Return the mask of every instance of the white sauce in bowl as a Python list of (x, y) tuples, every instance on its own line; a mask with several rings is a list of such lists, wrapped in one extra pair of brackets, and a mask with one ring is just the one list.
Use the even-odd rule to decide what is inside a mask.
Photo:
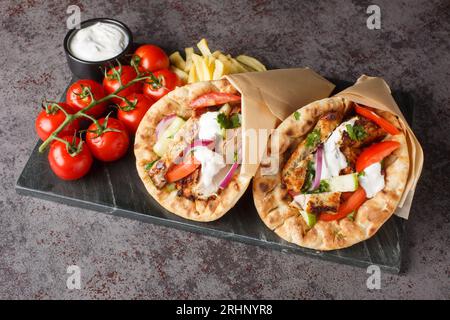
[(107, 60), (116, 56), (123, 52), (129, 43), (129, 39), (124, 29), (117, 25), (111, 23), (99, 22), (95, 24), (78, 30), (71, 38), (69, 44), (69, 50), (76, 58), (92, 62)]

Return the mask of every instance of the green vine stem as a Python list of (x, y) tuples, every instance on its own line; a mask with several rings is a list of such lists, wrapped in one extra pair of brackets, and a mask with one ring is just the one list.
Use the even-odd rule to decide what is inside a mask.
[(65, 111), (66, 117), (62, 124), (40, 145), (39, 150), (40, 153), (44, 152), (51, 142), (56, 139), (58, 134), (63, 130), (65, 126), (77, 119), (81, 117), (86, 117), (86, 118), (90, 117), (86, 115), (86, 112), (97, 105), (105, 102), (109, 100), (114, 97), (118, 97), (118, 93), (123, 90), (137, 83), (148, 79), (152, 79), (153, 74), (147, 76), (139, 76), (126, 84), (125, 85), (121, 84), (119, 88), (110, 94), (100, 99), (95, 100), (91, 94), (91, 103), (87, 106), (74, 114), (68, 114)]

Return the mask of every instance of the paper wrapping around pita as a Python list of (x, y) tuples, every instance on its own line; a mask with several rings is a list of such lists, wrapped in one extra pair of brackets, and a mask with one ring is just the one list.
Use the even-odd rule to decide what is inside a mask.
[(382, 78), (363, 75), (357, 81), (354, 85), (335, 95), (357, 103), (393, 113), (399, 117), (403, 132), (405, 133), (410, 159), (410, 170), (405, 189), (395, 213), (398, 216), (407, 219), (409, 214), (415, 189), (421, 173), (424, 159), (422, 147), (411, 129), (391, 94), (391, 90), (387, 84)]
[[(256, 132), (256, 148), (250, 148), (249, 140), (245, 138), (245, 133), (242, 142), (242, 163), (241, 174), (253, 176), (256, 172), (267, 145), (268, 136), (258, 133), (263, 132), (270, 134), (270, 130), (275, 128), (279, 123), (299, 108), (314, 101), (328, 97), (336, 86), (308, 68), (296, 68), (292, 69), (282, 69), (263, 72), (258, 72), (227, 75), (226, 77), (241, 94), (242, 133)], [(251, 153), (256, 150), (257, 154)]]

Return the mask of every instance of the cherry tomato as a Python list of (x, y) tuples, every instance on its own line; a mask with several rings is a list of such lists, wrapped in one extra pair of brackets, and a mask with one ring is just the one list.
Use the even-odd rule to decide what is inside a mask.
[(126, 126), (127, 130), (130, 135), (134, 135), (142, 119), (148, 110), (154, 102), (152, 99), (142, 94), (137, 93), (133, 93), (125, 98), (131, 102), (131, 106), (124, 101), (119, 104), (119, 109), (117, 115), (118, 119)]
[(400, 143), (396, 141), (382, 141), (382, 142), (374, 144), (364, 149), (357, 159), (356, 164), (356, 172), (362, 172), (364, 169), (373, 164), (381, 161), (395, 150), (400, 147)]
[(400, 130), (388, 121), (374, 112), (366, 108), (356, 105), (355, 108), (356, 113), (360, 114), (360, 115), (373, 121), (387, 132), (392, 135), (401, 134)]
[[(70, 154), (65, 143), (56, 140), (51, 144), (48, 156), (48, 161), (53, 172), (60, 178), (66, 180), (75, 180), (80, 178), (87, 174), (93, 162), (93, 159), (91, 153), (85, 144), (81, 145), (80, 150), (74, 151), (74, 154)], [(75, 150), (80, 142), (79, 137), (66, 136), (61, 139), (69, 142)]]
[(135, 53), (134, 59), (138, 64), (139, 70), (153, 72), (162, 69), (167, 69), (170, 63), (168, 57), (164, 51), (159, 47), (154, 45), (146, 44), (148, 45), (143, 45), (138, 48)]
[[(108, 118), (105, 125), (106, 118), (98, 119), (98, 123), (102, 126), (102, 132), (98, 135), (98, 128), (94, 122), (89, 127), (86, 136), (86, 141), (88, 146), (94, 157), (102, 161), (108, 162), (117, 160), (125, 155), (129, 146), (129, 138), (124, 124), (119, 120), (112, 118)], [(115, 131), (108, 131), (109, 128)]]
[[(86, 107), (90, 104), (92, 100), (90, 95), (86, 88), (89, 88), (94, 98), (94, 99), (98, 100), (106, 96), (102, 85), (92, 80), (83, 79), (77, 81), (70, 86), (67, 91), (66, 97), (66, 101), (71, 108), (75, 111), (78, 111)], [(106, 102), (104, 102), (95, 106), (85, 113), (96, 118), (100, 117), (104, 112), (106, 108)]]
[(171, 91), (177, 86), (182, 85), (180, 80), (177, 75), (173, 72), (167, 69), (163, 69), (152, 73), (158, 81), (152, 81), (149, 78), (145, 83), (143, 89), (144, 94), (149, 97), (155, 100), (158, 100)]
[(211, 92), (213, 93), (209, 93), (202, 95), (191, 102), (190, 105), (193, 109), (198, 109), (206, 107), (214, 106), (232, 102), (237, 102), (241, 101), (241, 97), (237, 95), (228, 93), (218, 92)]
[[(107, 73), (107, 74), (103, 81), (103, 86), (106, 94), (110, 94), (117, 90), (120, 86), (120, 82), (118, 80), (118, 75), (111, 68)], [(113, 68), (120, 73), (120, 78), (123, 85), (127, 84), (132, 80), (136, 78), (137, 76), (136, 72), (134, 68), (130, 66), (120, 66)], [(142, 90), (142, 84), (143, 83), (139, 82), (121, 91), (116, 95), (124, 97), (132, 93), (139, 92)], [(112, 98), (111, 101), (117, 104), (123, 101), (119, 98)]]
[(343, 218), (347, 216), (352, 212), (358, 210), (361, 205), (366, 201), (366, 195), (365, 190), (360, 186), (356, 191), (349, 196), (340, 206), (336, 214), (322, 213), (319, 216), (319, 220), (325, 221), (329, 221), (338, 220)]
[[(49, 105), (47, 108), (41, 111), (36, 119), (35, 124), (35, 128), (38, 135), (43, 141), (47, 139), (64, 121), (66, 117), (63, 111), (53, 106)], [(75, 132), (79, 129), (79, 124), (78, 120), (74, 120), (74, 121), (65, 126), (62, 131), (58, 135), (58, 137), (69, 136), (73, 136)], [(70, 109), (66, 103), (57, 103), (65, 110), (70, 113)]]

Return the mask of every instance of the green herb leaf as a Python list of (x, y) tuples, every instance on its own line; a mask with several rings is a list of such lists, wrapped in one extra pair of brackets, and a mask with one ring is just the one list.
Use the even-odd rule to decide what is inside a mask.
[(347, 132), (349, 136), (352, 140), (359, 141), (363, 140), (367, 135), (367, 134), (363, 127), (359, 125), (353, 125), (347, 124), (346, 127)]
[(348, 215), (347, 214), (347, 218), (351, 221), (355, 221), (354, 220), (355, 211), (353, 211)]
[(175, 183), (169, 183), (171, 184), (167, 184), (165, 188), (166, 188), (166, 191), (171, 192), (175, 190), (176, 190), (176, 186)]
[(302, 193), (307, 193), (310, 188), (311, 188), (313, 180), (315, 176), (315, 172), (314, 163), (313, 161), (308, 161), (307, 166), (307, 168), (305, 180), (301, 190)]
[(306, 146), (312, 148), (316, 147), (320, 142), (320, 129), (315, 129), (310, 133), (309, 133), (306, 139)]
[(146, 164), (144, 168), (146, 171), (150, 170), (154, 164), (157, 160), (153, 160), (155, 161), (152, 161)]
[(238, 114), (234, 114), (229, 117), (228, 117), (223, 113), (219, 113), (217, 117), (217, 121), (222, 129), (231, 129), (236, 128), (241, 126), (240, 120)]
[(300, 114), (297, 110), (296, 112), (295, 110), (294, 115), (295, 120), (299, 120), (300, 118)]
[(233, 114), (230, 118), (232, 124), (232, 128), (236, 128), (241, 126), (240, 117), (239, 119), (239, 114), (235, 113), (236, 114)]
[(320, 183), (318, 190), (318, 193), (329, 192), (330, 190), (330, 186), (328, 182), (329, 181), (323, 180), (321, 180)]
[(320, 183), (319, 187), (317, 189), (310, 191), (306, 192), (309, 194), (314, 194), (328, 192), (330, 191), (330, 187), (328, 181), (325, 180), (321, 180)]
[(223, 113), (219, 113), (217, 117), (217, 121), (219, 124), (221, 128), (227, 129), (228, 127), (228, 120), (227, 116)]

